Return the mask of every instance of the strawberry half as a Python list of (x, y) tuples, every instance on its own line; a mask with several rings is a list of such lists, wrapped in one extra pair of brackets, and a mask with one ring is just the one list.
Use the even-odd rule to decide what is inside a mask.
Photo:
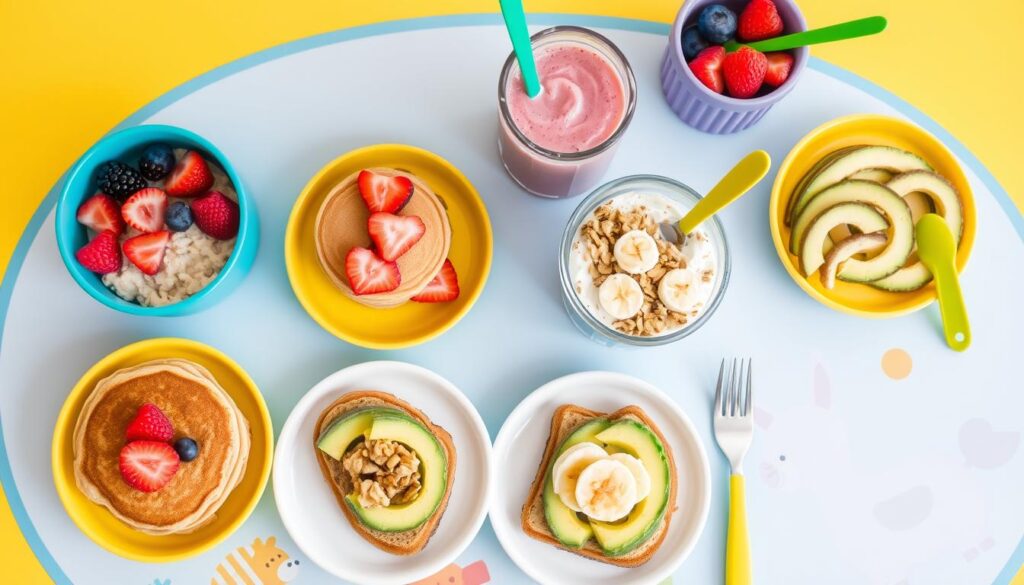
[(79, 223), (97, 233), (110, 230), (119, 235), (124, 232), (125, 224), (121, 216), (120, 205), (109, 195), (102, 193), (97, 193), (85, 201), (78, 209), (76, 218)]
[(166, 179), (164, 186), (168, 194), (174, 197), (189, 198), (205, 193), (213, 184), (214, 178), (205, 160), (198, 152), (190, 150), (179, 160), (170, 174)]
[(743, 46), (736, 51), (726, 55), (723, 65), (725, 83), (730, 96), (737, 98), (750, 98), (757, 94), (764, 80), (768, 66), (767, 59), (764, 54), (747, 46)]
[(238, 203), (218, 191), (211, 191), (195, 200), (190, 204), (195, 224), (205, 233), (217, 239), (224, 240), (230, 239), (236, 236), (239, 228), (240, 212)]
[(358, 177), (358, 187), (361, 195), (368, 209), (372, 212), (396, 213), (406, 205), (412, 196), (414, 188), (410, 178), (403, 176), (397, 176), (391, 177), (379, 174), (369, 170), (362, 170)]
[(724, 83), (722, 73), (722, 65), (726, 56), (726, 50), (721, 46), (711, 46), (701, 51), (688, 65), (690, 69), (696, 78), (707, 87), (716, 93), (722, 94), (724, 90)]
[(751, 0), (739, 15), (738, 20), (737, 35), (740, 41), (750, 42), (775, 37), (783, 32), (784, 24), (773, 0)]
[(456, 272), (453, 265), (449, 259), (446, 259), (438, 274), (433, 278), (421, 292), (410, 299), (413, 301), (425, 303), (446, 302), (454, 300), (459, 297), (460, 291)]
[(794, 58), (791, 54), (784, 52), (765, 53), (768, 64), (766, 74), (764, 79), (764, 83), (773, 87), (779, 87), (788, 79), (794, 63)]
[(107, 230), (100, 233), (76, 252), (75, 256), (78, 262), (86, 269), (98, 274), (105, 274), (118, 271), (122, 265), (121, 251), (118, 241), (118, 235), (112, 230)]
[(167, 194), (159, 188), (149, 187), (138, 191), (125, 202), (121, 209), (122, 217), (128, 225), (141, 232), (148, 233), (163, 229), (165, 213), (168, 203)]
[(176, 451), (168, 444), (164, 442), (141, 440), (128, 443), (122, 448), (119, 458), (119, 467), (122, 478), (128, 485), (137, 490), (148, 493), (157, 491), (169, 483), (177, 471), (180, 463), (180, 459)]
[(171, 235), (169, 231), (163, 230), (155, 233), (144, 234), (127, 239), (123, 244), (123, 250), (125, 255), (139, 270), (148, 275), (153, 275), (159, 272), (169, 239)]
[(418, 216), (400, 216), (384, 212), (377, 212), (370, 215), (368, 222), (368, 232), (381, 258), (386, 261), (394, 261), (408, 251), (421, 239), (425, 232), (425, 225)]
[(174, 430), (172, 424), (163, 412), (155, 405), (151, 403), (143, 403), (139, 408), (135, 418), (126, 427), (125, 437), (128, 442), (143, 440), (168, 442), (174, 437)]
[(393, 261), (386, 261), (379, 258), (371, 249), (356, 247), (351, 249), (346, 257), (346, 274), (354, 294), (361, 295), (387, 292), (397, 289), (401, 282), (401, 276), (397, 264)]

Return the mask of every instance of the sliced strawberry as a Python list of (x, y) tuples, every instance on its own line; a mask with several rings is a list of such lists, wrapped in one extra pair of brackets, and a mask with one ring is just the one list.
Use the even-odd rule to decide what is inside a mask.
[(124, 204), (121, 209), (121, 214), (128, 225), (143, 233), (154, 232), (163, 229), (165, 213), (168, 203), (167, 194), (159, 188), (149, 187), (140, 190), (133, 194)]
[(765, 53), (768, 65), (764, 80), (764, 83), (773, 87), (779, 87), (788, 79), (794, 63), (794, 58), (791, 54), (784, 52)]
[(396, 260), (410, 249), (421, 239), (425, 232), (425, 226), (422, 220), (416, 216), (400, 216), (384, 212), (377, 212), (370, 215), (368, 222), (368, 232), (381, 258), (386, 261)]
[(361, 295), (387, 292), (397, 289), (401, 282), (401, 276), (396, 262), (382, 260), (371, 250), (359, 246), (351, 249), (346, 258), (346, 272), (351, 288), (356, 295)]
[(712, 46), (702, 50), (689, 64), (689, 67), (697, 79), (707, 87), (716, 93), (721, 94), (724, 92), (724, 84), (722, 72), (722, 67), (726, 54), (726, 50), (721, 46)]
[(162, 411), (155, 405), (151, 403), (143, 403), (139, 408), (135, 418), (126, 426), (125, 437), (126, 441), (148, 440), (155, 441), (168, 442), (174, 437), (174, 430), (170, 421)]
[(110, 196), (103, 193), (97, 193), (85, 201), (78, 209), (76, 217), (78, 222), (97, 233), (109, 230), (113, 230), (117, 236), (124, 232), (125, 225), (121, 216), (120, 205)]
[(178, 470), (180, 459), (176, 451), (168, 444), (164, 442), (141, 440), (128, 443), (122, 448), (119, 458), (119, 467), (123, 480), (134, 489), (147, 493), (159, 490), (168, 484)]
[(230, 239), (236, 236), (239, 228), (240, 212), (238, 204), (233, 200), (218, 191), (212, 191), (192, 201), (191, 208), (195, 223), (203, 232), (217, 239), (224, 240)]
[(190, 150), (179, 160), (170, 174), (166, 179), (164, 186), (168, 194), (174, 197), (189, 198), (205, 193), (213, 184), (214, 178), (205, 160), (198, 152)]
[(118, 235), (112, 230), (107, 230), (100, 233), (76, 252), (75, 256), (78, 262), (86, 269), (99, 274), (105, 274), (118, 271), (122, 265), (121, 252), (118, 241)]
[(127, 239), (123, 244), (123, 250), (125, 255), (139, 270), (148, 275), (153, 275), (159, 272), (168, 242), (171, 236), (170, 232), (166, 230), (140, 235)]
[(406, 205), (412, 196), (414, 188), (410, 178), (403, 176), (397, 176), (391, 177), (379, 174), (369, 170), (362, 170), (358, 177), (358, 185), (360, 193), (368, 209), (372, 212), (379, 212), (396, 213)]
[(450, 260), (446, 259), (442, 267), (438, 273), (427, 285), (420, 293), (411, 298), (412, 301), (427, 303), (444, 302), (455, 300), (460, 295), (460, 290), (456, 272), (453, 265)]

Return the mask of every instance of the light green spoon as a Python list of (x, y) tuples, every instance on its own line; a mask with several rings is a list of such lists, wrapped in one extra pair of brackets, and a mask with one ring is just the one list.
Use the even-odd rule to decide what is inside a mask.
[(508, 33), (512, 42), (515, 54), (521, 70), (526, 93), (531, 99), (537, 96), (541, 90), (541, 86), (532, 50), (532, 46), (527, 26), (522, 0), (500, 0), (499, 2)]
[(728, 52), (733, 52), (745, 45), (762, 52), (782, 51), (800, 47), (849, 39), (872, 35), (882, 32), (887, 27), (887, 20), (881, 16), (872, 16), (825, 27), (744, 44), (729, 40), (724, 46)]
[(935, 214), (926, 214), (918, 222), (915, 229), (916, 241), (919, 257), (932, 274), (935, 280), (945, 338), (949, 347), (957, 351), (965, 351), (970, 344), (971, 336), (967, 313), (958, 278), (958, 274), (955, 263), (956, 245), (952, 234), (943, 218)]

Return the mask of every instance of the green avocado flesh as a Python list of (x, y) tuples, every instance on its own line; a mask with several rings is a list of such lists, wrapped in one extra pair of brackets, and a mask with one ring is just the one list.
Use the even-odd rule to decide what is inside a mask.
[(360, 505), (355, 494), (347, 494), (346, 503), (362, 524), (370, 528), (386, 532), (399, 532), (417, 528), (429, 519), (438, 508), (446, 492), (448, 479), (446, 454), (436, 437), (422, 424), (398, 409), (372, 407), (352, 411), (332, 422), (319, 438), (317, 446), (325, 455), (340, 461), (351, 445), (359, 439), (388, 439), (401, 443), (415, 452), (420, 460), (421, 490), (414, 500), (404, 504), (381, 507), (366, 508)]
[(555, 538), (565, 546), (573, 548), (582, 548), (593, 534), (590, 524), (578, 516), (576, 512), (564, 505), (554, 490), (552, 474), (554, 463), (565, 450), (574, 445), (584, 442), (600, 443), (595, 438), (597, 434), (608, 428), (611, 424), (608, 420), (599, 418), (590, 421), (582, 425), (567, 437), (557, 449), (551, 458), (546, 475), (547, 476), (542, 497), (546, 522)]
[(872, 233), (884, 230), (889, 226), (885, 217), (872, 207), (863, 203), (849, 202), (839, 204), (827, 210), (817, 217), (807, 230), (800, 256), (801, 269), (806, 276), (810, 276), (825, 263), (823, 248), (830, 231), (838, 225), (851, 225), (863, 233)]

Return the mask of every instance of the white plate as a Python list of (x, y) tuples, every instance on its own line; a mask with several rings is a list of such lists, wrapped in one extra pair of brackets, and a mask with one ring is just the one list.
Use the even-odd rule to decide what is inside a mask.
[[(515, 563), (532, 578), (544, 584), (585, 583), (589, 585), (618, 585), (622, 583), (657, 583), (671, 575), (687, 557), (703, 530), (709, 511), (711, 486), (709, 464), (703, 444), (690, 420), (671, 399), (651, 384), (627, 375), (608, 372), (582, 372), (553, 380), (533, 392), (515, 408), (498, 434), (494, 447), (496, 460), (502, 462), (500, 481), (496, 483), (490, 511), (491, 522), (502, 546)], [(660, 429), (673, 452), (679, 482), (676, 505), (668, 533), (660, 548), (646, 564), (633, 568), (622, 568), (581, 557), (533, 539), (522, 532), (520, 516), (549, 436), (551, 417), (557, 407), (568, 403), (603, 412), (611, 412), (627, 405), (639, 405)]]
[[(464, 394), (447, 380), (425, 368), (401, 362), (375, 361), (352, 366), (332, 374), (313, 387), (292, 410), (278, 438), (273, 471), (273, 485), (276, 504), (287, 531), (306, 556), (326, 571), (340, 578), (361, 584), (396, 585), (409, 583), (436, 573), (449, 564), (466, 548), (480, 529), (487, 512), (491, 486), (491, 448), (488, 433), (480, 416)], [(422, 551), (410, 556), (391, 555), (371, 545), (356, 533), (340, 508), (330, 487), (323, 478), (312, 445), (315, 425), (320, 413), (342, 394), (355, 390), (378, 390), (391, 393), (410, 403), (451, 434), (457, 452), (457, 465), (453, 490), (446, 510), (436, 532)]]

